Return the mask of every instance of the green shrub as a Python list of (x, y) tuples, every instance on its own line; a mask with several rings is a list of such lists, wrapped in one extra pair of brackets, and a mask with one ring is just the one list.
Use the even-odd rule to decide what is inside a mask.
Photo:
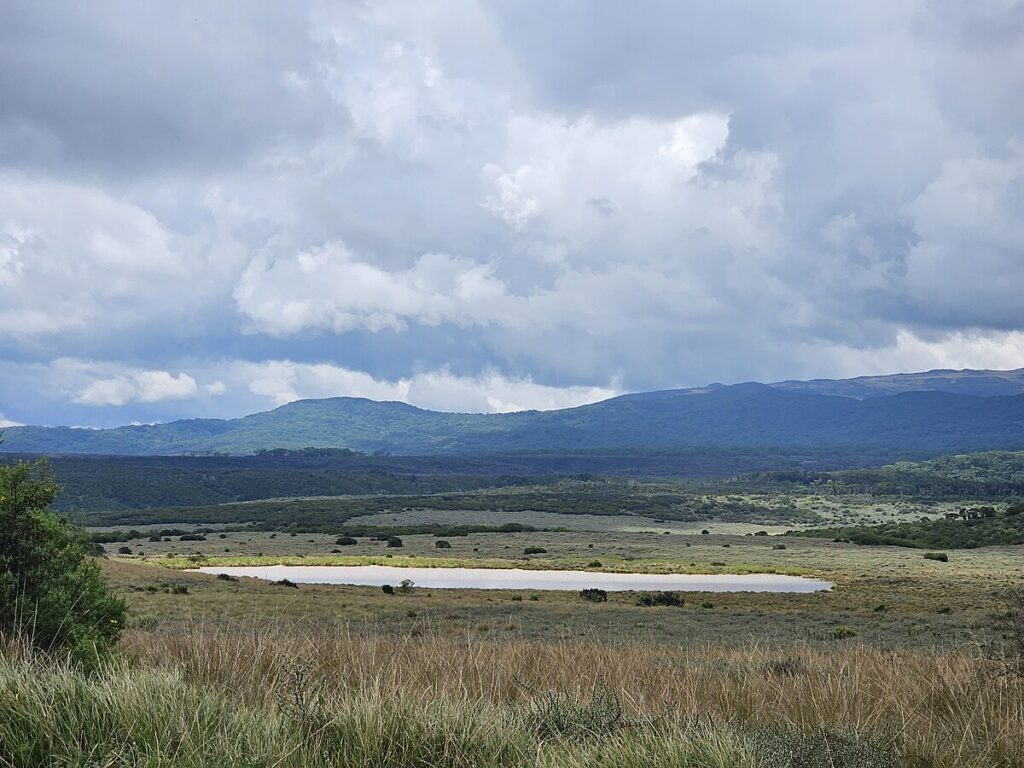
[(349, 546), (358, 544), (357, 539), (349, 536), (340, 536), (335, 540), (335, 545), (342, 546)]
[(387, 539), (387, 547), (392, 548), (399, 548), (403, 547), (403, 543), (401, 538), (396, 536), (392, 536)]
[(394, 587), (388, 584), (386, 584), (381, 587), (383, 593), (386, 594), (391, 595), (395, 593)]
[(524, 549), (524, 554), (527, 555), (540, 554), (544, 554), (548, 552), (544, 547), (531, 546)]
[(889, 743), (880, 739), (872, 739), (838, 730), (820, 728), (807, 732), (792, 726), (776, 725), (757, 728), (751, 736), (759, 768), (900, 768), (903, 764)]
[(673, 607), (680, 607), (684, 605), (685, 601), (677, 592), (671, 591), (658, 591), (660, 592), (647, 593), (640, 596), (637, 603), (639, 606), (650, 607), (662, 606)]
[(435, 541), (435, 548), (440, 549), (448, 549), (452, 547), (449, 541), (443, 539), (439, 539)]
[(831, 629), (830, 633), (831, 639), (840, 640), (854, 637), (858, 634), (853, 628), (847, 625), (837, 625)]
[(606, 590), (595, 588), (588, 588), (580, 591), (579, 595), (583, 599), (590, 602), (607, 602), (608, 594)]
[(125, 604), (110, 593), (102, 580), (98, 566), (87, 553), (87, 536), (49, 511), (59, 489), (45, 460), (33, 464), (22, 462), (0, 466), (0, 632), (25, 635), (35, 646), (45, 649), (65, 649), (81, 661), (94, 660), (105, 654), (117, 639), (125, 619)]
[(942, 562), (948, 562), (948, 556), (946, 553), (938, 552), (926, 552), (923, 556), (925, 559)]

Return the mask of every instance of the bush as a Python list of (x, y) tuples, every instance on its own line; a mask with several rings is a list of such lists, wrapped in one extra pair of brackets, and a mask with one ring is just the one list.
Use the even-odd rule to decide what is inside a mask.
[(581, 590), (579, 594), (582, 599), (591, 602), (607, 602), (608, 596), (607, 591), (596, 588), (589, 588)]
[(392, 548), (399, 548), (403, 547), (402, 539), (396, 536), (392, 536), (387, 539), (387, 547)]
[(936, 552), (927, 552), (922, 556), (926, 559), (942, 562), (948, 562), (948, 556), (946, 553)]
[(830, 632), (831, 639), (840, 640), (854, 637), (858, 634), (853, 628), (847, 625), (836, 625)]
[(548, 553), (546, 549), (541, 547), (532, 546), (524, 548), (524, 554), (527, 555), (539, 554), (543, 554)]
[(646, 607), (664, 606), (675, 607), (680, 607), (684, 605), (685, 601), (681, 598), (677, 592), (671, 591), (662, 591), (658, 592), (644, 594), (639, 597), (637, 604)]
[(359, 542), (355, 538), (348, 536), (341, 536), (336, 539), (335, 544), (339, 546), (348, 546), (355, 545)]
[(285, 587), (298, 589), (298, 585), (290, 580), (286, 578), (279, 580), (274, 584)]
[(833, 729), (817, 729), (809, 732), (803, 731), (793, 726), (774, 725), (757, 728), (752, 735), (752, 740), (758, 760), (757, 765), (767, 768), (838, 768), (898, 768), (903, 764), (888, 743)]
[(451, 544), (446, 540), (440, 539), (435, 542), (435, 548), (440, 549), (447, 549), (451, 548)]
[(179, 541), (206, 541), (206, 536), (202, 534), (194, 533), (182, 534), (184, 535), (179, 536)]
[(108, 591), (95, 561), (88, 556), (86, 534), (48, 511), (59, 490), (46, 461), (33, 464), (26, 462), (0, 466), (0, 632), (24, 635), (35, 646), (44, 649), (65, 649), (79, 661), (93, 661), (105, 654), (117, 639), (124, 622), (125, 604)]
[(603, 567), (601, 561), (596, 560), (592, 560), (594, 561), (589, 562), (587, 566), (589, 568), (599, 568)]
[(381, 588), (383, 593), (386, 594), (391, 595), (395, 593), (394, 587), (388, 584), (384, 584)]
[(132, 555), (132, 549), (127, 546), (121, 546), (117, 549), (117, 553), (121, 555)]

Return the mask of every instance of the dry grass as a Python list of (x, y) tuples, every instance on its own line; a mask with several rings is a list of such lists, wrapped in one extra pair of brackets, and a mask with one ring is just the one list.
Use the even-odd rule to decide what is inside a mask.
[(791, 725), (807, 732), (823, 727), (890, 740), (910, 765), (983, 767), (1024, 765), (1024, 687), (1019, 680), (995, 676), (989, 663), (974, 653), (883, 652), (858, 645), (826, 652), (808, 647), (783, 653), (755, 647), (739, 650), (709, 648), (672, 650), (634, 645), (623, 647), (584, 643), (482, 642), (433, 634), (428, 628), (400, 640), (346, 632), (268, 633), (255, 626), (213, 632), (200, 626), (172, 633), (134, 632), (125, 638), (124, 651), (136, 666), (181, 670), (187, 680), (202, 687), (228, 692), (245, 706), (269, 706), (294, 688), (297, 673), (305, 685), (331, 696), (363, 701), (399, 699), (429, 710), (435, 705), (519, 708), (540, 690), (556, 690), (584, 700), (603, 685), (621, 697), (627, 717), (661, 716), (666, 723), (703, 722), (750, 730), (768, 724)]

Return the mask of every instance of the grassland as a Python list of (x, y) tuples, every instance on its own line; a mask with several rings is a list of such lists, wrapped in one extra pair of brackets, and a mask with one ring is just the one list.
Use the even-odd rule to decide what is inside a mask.
[[(809, 525), (914, 524), (943, 520), (970, 502), (829, 492), (805, 488), (783, 494), (735, 487), (679, 494), (663, 483), (609, 484), (613, 492), (596, 511), (578, 502), (596, 497), (593, 481), (558, 482), (569, 491), (566, 504), (542, 505), (552, 485), (439, 493), (428, 504), (404, 505), (405, 497), (376, 497), (355, 516), (341, 514), (303, 529), (312, 510), (350, 510), (364, 499), (304, 498), (202, 507), (133, 518), (137, 536), (114, 514), (93, 530), (122, 540), (105, 544), (104, 576), (129, 605), (129, 622), (114, 664), (91, 677), (41, 658), (10, 640), (0, 650), (0, 758), (1, 765), (206, 766), (616, 766), (847, 768), (1007, 768), (1024, 765), (1024, 683), (999, 664), (1001, 592), (1024, 583), (1020, 545), (949, 551), (947, 562), (925, 558), (920, 550), (783, 535)], [(224, 579), (188, 570), (194, 566), (273, 563), (561, 568), (626, 572), (787, 573), (813, 575), (833, 583), (832, 591), (812, 594), (684, 593), (681, 606), (645, 606), (636, 593), (609, 593), (607, 602), (588, 602), (575, 592), (417, 588), (388, 594), (375, 587), (279, 584), (253, 579)], [(440, 550), (429, 526), (484, 527), (445, 539), (451, 546)], [(767, 517), (696, 517), (695, 511), (769, 511)], [(209, 529), (198, 538), (158, 533), (178, 526)], [(674, 516), (642, 505), (654, 496), (677, 508)], [(638, 491), (635, 506), (619, 504), (617, 494), (629, 486)], [(274, 522), (298, 507), (298, 524), (273, 529)], [(383, 535), (401, 530), (402, 547), (388, 547)], [(536, 530), (496, 531), (512, 521)], [(356, 544), (335, 543), (356, 532)], [(1003, 514), (1005, 502), (987, 502)]]

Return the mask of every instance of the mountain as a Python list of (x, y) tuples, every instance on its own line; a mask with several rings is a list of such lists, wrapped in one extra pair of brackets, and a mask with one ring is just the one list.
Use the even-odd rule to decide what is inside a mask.
[(783, 381), (772, 384), (775, 388), (815, 394), (833, 395), (861, 399), (915, 391), (937, 391), (983, 397), (1024, 394), (1024, 369), (1006, 371), (984, 370), (959, 370), (940, 369), (924, 372), (874, 376), (866, 376), (842, 380)]
[(862, 447), (920, 455), (992, 449), (1024, 448), (1024, 372), (935, 371), (926, 373), (838, 381), (754, 383), (625, 395), (590, 405), (556, 411), (501, 414), (455, 414), (428, 411), (401, 403), (348, 398), (297, 401), (273, 410), (231, 420), (187, 420), (149, 426), (133, 426), (102, 430), (31, 427), (8, 428), (2, 450), (10, 452), (163, 455), (210, 451), (246, 454), (263, 448), (340, 447), (400, 454), (464, 454), (527, 451), (569, 451), (714, 447)]

